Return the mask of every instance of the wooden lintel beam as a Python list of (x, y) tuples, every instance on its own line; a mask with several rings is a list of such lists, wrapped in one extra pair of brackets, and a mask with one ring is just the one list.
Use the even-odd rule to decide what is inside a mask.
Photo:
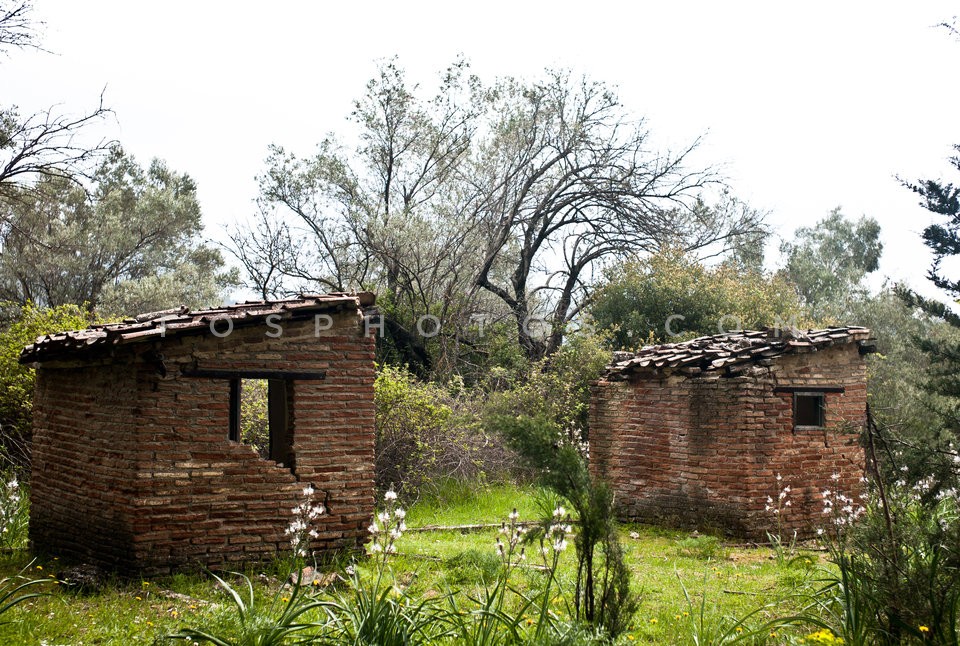
[(218, 379), (257, 379), (280, 380), (323, 380), (326, 376), (326, 371), (269, 370), (271, 369), (250, 370), (211, 369), (185, 368), (180, 371), (183, 377)]
[(792, 393), (801, 392), (824, 393), (845, 393), (845, 388), (841, 386), (820, 386), (808, 385), (806, 386), (777, 386), (773, 389), (775, 393)]

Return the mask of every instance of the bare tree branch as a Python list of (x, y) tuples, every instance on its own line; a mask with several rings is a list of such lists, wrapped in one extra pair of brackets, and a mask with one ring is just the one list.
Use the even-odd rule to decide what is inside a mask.
[(12, 188), (28, 186), (42, 177), (64, 176), (78, 182), (82, 178), (90, 178), (93, 167), (92, 162), (101, 158), (116, 146), (116, 142), (102, 139), (90, 145), (78, 140), (82, 130), (112, 114), (111, 109), (104, 107), (102, 93), (99, 103), (95, 109), (81, 116), (71, 116), (56, 112), (54, 108), (36, 113), (21, 121), (15, 109), (0, 111), (0, 197), (8, 197), (13, 193)]
[(30, 48), (41, 49), (37, 43), (38, 33), (37, 27), (44, 23), (31, 19), (29, 15), (33, 9), (31, 0), (19, 0), (12, 2), (8, 0), (0, 0), (0, 52), (5, 53), (8, 48)]

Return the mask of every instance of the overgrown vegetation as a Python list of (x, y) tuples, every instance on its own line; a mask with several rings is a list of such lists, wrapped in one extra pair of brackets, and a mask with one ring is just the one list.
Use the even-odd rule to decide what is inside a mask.
[(86, 327), (92, 320), (82, 307), (74, 305), (65, 305), (54, 308), (39, 308), (29, 303), (23, 306), (3, 301), (0, 305), (0, 406), (0, 463), (5, 467), (11, 464), (20, 467), (29, 464), (29, 453), (27, 449), (31, 431), (34, 376), (32, 368), (19, 364), (20, 353), (24, 346), (34, 342), (41, 335)]
[[(220, 644), (585, 644), (635, 641), (677, 644), (960, 644), (960, 314), (903, 286), (869, 289), (883, 250), (876, 220), (850, 220), (838, 209), (783, 241), (781, 267), (765, 268), (763, 246), (769, 232), (761, 215), (722, 190), (709, 205), (704, 191), (720, 183), (711, 170), (686, 167), (694, 145), (674, 155), (651, 152), (648, 133), (606, 84), (551, 69), (531, 81), (503, 77), (484, 84), (461, 59), (443, 71), (435, 97), (423, 97), (394, 60), (384, 62), (350, 113), (358, 144), (351, 150), (331, 137), (306, 159), (272, 146), (261, 181), (258, 218), (232, 230), (230, 247), (245, 272), (244, 282), (265, 298), (307, 290), (376, 289), (385, 323), (376, 382), (376, 484), (383, 502), (369, 529), (368, 554), (330, 565), (325, 577), (304, 580), (315, 523), (326, 511), (307, 486), (286, 530), (291, 546), (270, 571), (181, 576), (155, 582), (116, 581), (85, 598), (57, 588), (55, 560), (34, 564), (27, 552), (32, 371), (17, 361), (21, 348), (42, 334), (83, 327), (100, 316), (214, 301), (239, 277), (224, 268), (219, 251), (202, 240), (196, 184), (156, 159), (144, 168), (112, 141), (78, 148), (73, 137), (109, 112), (103, 106), (74, 118), (53, 111), (22, 117), (14, 107), (0, 107), (0, 293), (0, 393), (0, 641), (7, 643), (153, 643), (169, 639)], [(714, 536), (617, 525), (611, 488), (589, 473), (589, 392), (614, 350), (741, 328), (849, 323), (871, 326), (882, 352), (870, 360), (869, 398), (875, 420), (865, 436), (869, 467), (862, 491), (840, 491), (824, 482), (820, 552), (780, 533), (791, 488), (779, 482), (767, 509), (776, 516), (769, 549), (735, 547)], [(903, 182), (937, 219), (922, 234), (933, 255), (930, 280), (954, 298), (960, 291), (948, 261), (960, 253), (960, 189), (943, 180)], [(250, 380), (243, 386), (242, 440), (262, 453), (268, 441), (267, 382)], [(0, 49), (38, 46), (26, 2), (0, 2)], [(469, 524), (505, 519), (498, 532), (407, 531), (410, 523)]]
[(615, 348), (629, 350), (651, 343), (674, 342), (695, 337), (745, 329), (761, 329), (779, 324), (801, 326), (809, 320), (801, 306), (794, 284), (782, 276), (765, 274), (761, 268), (743, 264), (735, 257), (714, 266), (707, 266), (681, 249), (667, 248), (653, 255), (614, 266), (607, 271), (607, 280), (593, 295), (590, 311), (599, 328), (611, 331)]
[[(242, 642), (244, 635), (272, 635), (296, 625), (310, 624), (290, 635), (287, 643), (307, 639), (322, 643), (398, 643), (366, 637), (410, 633), (422, 622), (422, 630), (405, 643), (492, 644), (603, 644), (603, 634), (577, 621), (573, 605), (577, 565), (573, 545), (554, 551), (556, 539), (573, 542), (578, 520), (553, 523), (556, 500), (538, 492), (503, 485), (439, 499), (460, 498), (456, 505), (425, 501), (405, 510), (404, 519), (411, 526), (395, 541), (396, 553), (357, 561), (343, 560), (328, 566), (333, 582), (297, 588), (287, 581), (288, 562), (261, 570), (247, 569), (239, 574), (216, 573), (226, 586), (207, 575), (180, 575), (149, 581), (112, 580), (101, 590), (81, 595), (54, 585), (36, 588), (51, 594), (27, 601), (4, 615), (9, 624), (0, 624), (0, 641), (7, 643), (98, 643), (117, 646), (133, 643), (163, 643), (163, 636), (198, 631), (232, 644), (277, 642)], [(690, 634), (690, 610), (676, 575), (681, 574), (695, 603), (707, 596), (705, 621), (726, 621), (770, 604), (743, 624), (752, 629), (774, 618), (772, 603), (782, 600), (777, 613), (801, 606), (775, 589), (789, 572), (775, 562), (767, 548), (728, 547), (729, 557), (705, 562), (673, 551), (681, 534), (651, 528), (627, 527), (620, 534), (629, 575), (643, 595), (640, 610), (617, 643), (686, 643)], [(503, 518), (506, 531), (491, 529), (466, 534), (460, 531), (412, 531), (423, 523), (449, 525), (490, 521)], [(22, 553), (0, 558), (0, 575), (16, 575), (28, 562)], [(22, 576), (42, 580), (60, 567), (56, 560), (33, 563)], [(545, 536), (546, 563), (540, 551), (540, 538), (524, 520), (550, 517)], [(463, 563), (478, 563), (471, 577), (463, 578)], [(226, 585), (238, 595), (246, 619), (241, 619), (237, 601)], [(524, 530), (510, 552), (510, 541), (520, 527)], [(745, 595), (723, 594), (724, 588), (744, 591)], [(814, 630), (798, 628), (791, 633), (798, 636)], [(290, 619), (301, 607), (315, 605)], [(389, 539), (390, 522), (381, 536)], [(190, 640), (205, 643), (196, 634)], [(565, 526), (549, 532), (556, 523)]]
[(448, 480), (473, 482), (502, 481), (513, 475), (513, 456), (505, 447), (498, 435), (483, 428), (480, 421), (484, 397), (482, 391), (469, 391), (458, 379), (446, 384), (420, 382), (407, 369), (380, 365), (375, 385), (376, 425), (376, 478), (378, 489), (385, 492), (392, 485), (405, 496), (411, 498), (429, 493)]

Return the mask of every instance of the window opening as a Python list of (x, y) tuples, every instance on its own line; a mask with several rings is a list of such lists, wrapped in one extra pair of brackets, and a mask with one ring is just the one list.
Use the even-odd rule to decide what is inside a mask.
[(825, 424), (825, 400), (823, 392), (796, 392), (794, 395), (794, 428), (822, 428)]
[(271, 460), (292, 469), (294, 465), (290, 408), (292, 400), (292, 381), (281, 379), (250, 379), (236, 378), (230, 380), (230, 420), (229, 439), (249, 446), (256, 451), (261, 458)]

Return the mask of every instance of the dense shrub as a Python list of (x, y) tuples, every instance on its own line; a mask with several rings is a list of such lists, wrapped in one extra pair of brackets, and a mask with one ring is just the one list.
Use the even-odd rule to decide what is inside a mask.
[(486, 417), (525, 415), (542, 416), (552, 421), (571, 435), (587, 439), (591, 382), (600, 377), (612, 355), (607, 347), (608, 339), (604, 336), (582, 332), (569, 335), (564, 345), (551, 356), (533, 364), (527, 369), (514, 375), (492, 372), (488, 386), (491, 392), (485, 407)]
[(893, 453), (882, 466), (877, 459), (878, 433), (871, 427), (868, 442), (871, 478), (865, 483), (863, 493), (838, 491), (829, 482), (822, 492), (825, 524), (823, 536), (835, 567), (828, 574), (828, 585), (817, 597), (822, 623), (850, 644), (903, 644), (918, 640), (941, 644), (960, 644), (960, 503), (956, 489), (936, 489), (937, 480), (934, 476), (910, 477), (909, 469), (896, 468), (900, 478), (878, 477), (882, 471), (895, 468)]
[(38, 308), (29, 304), (22, 307), (9, 303), (1, 303), (0, 308), (7, 323), (0, 330), (0, 445), (4, 456), (20, 467), (29, 462), (28, 447), (30, 435), (34, 381), (34, 369), (19, 364), (19, 355), (24, 346), (34, 342), (41, 335), (68, 330), (85, 328), (92, 321), (84, 308), (72, 305), (65, 305), (54, 308)]
[(433, 488), (448, 480), (498, 480), (508, 476), (514, 459), (497, 435), (489, 433), (482, 427), (478, 413), (482, 400), (478, 393), (469, 391), (455, 380), (445, 387), (438, 384), (421, 382), (405, 369), (381, 365), (375, 384), (376, 426), (376, 484), (381, 491), (393, 486), (407, 498), (415, 497), (426, 488)]

